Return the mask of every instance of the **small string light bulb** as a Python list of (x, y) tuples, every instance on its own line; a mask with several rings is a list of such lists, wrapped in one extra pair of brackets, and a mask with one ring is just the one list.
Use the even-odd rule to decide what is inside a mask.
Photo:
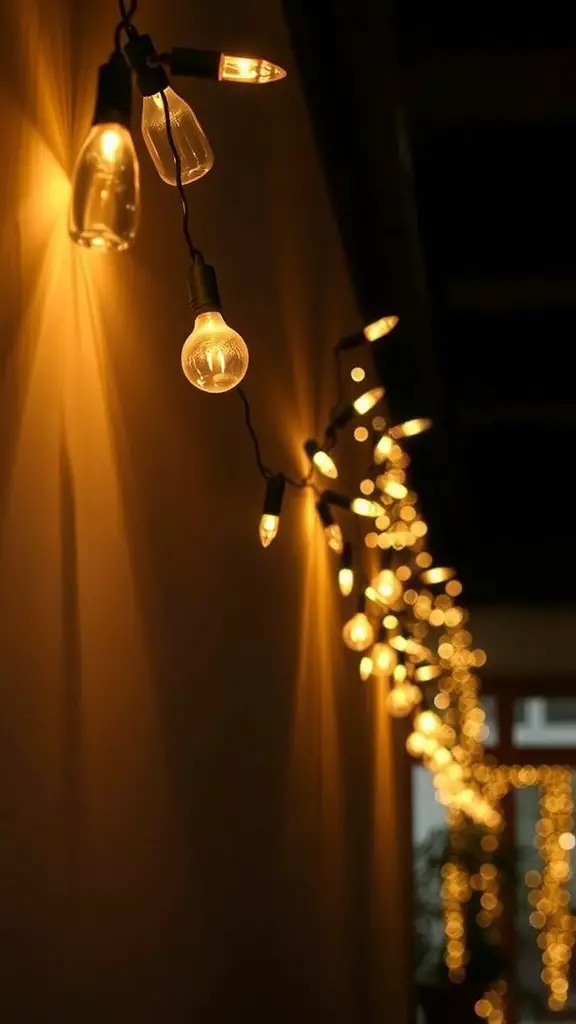
[(392, 674), (398, 666), (397, 663), (397, 654), (386, 642), (379, 642), (373, 645), (371, 653), (371, 657), (373, 664), (373, 674), (377, 676), (388, 676)]
[(359, 415), (364, 415), (372, 409), (380, 401), (384, 394), (384, 388), (380, 387), (375, 387), (366, 392), (361, 395), (352, 403), (355, 411)]
[(373, 456), (374, 462), (378, 465), (385, 461), (389, 456), (392, 451), (393, 445), (394, 442), (388, 434), (383, 434), (375, 446)]
[(394, 315), (389, 315), (380, 318), (367, 325), (361, 330), (340, 340), (337, 346), (337, 350), (342, 351), (349, 350), (365, 344), (367, 342), (372, 343), (384, 337), (392, 331), (397, 325), (399, 321), (399, 317)]
[(374, 638), (374, 629), (364, 611), (360, 611), (344, 624), (342, 632), (344, 643), (351, 649), (359, 652), (365, 650), (373, 644)]
[(136, 74), (138, 86), (143, 98), (142, 119), (142, 134), (149, 153), (160, 177), (168, 184), (176, 187), (177, 181), (175, 163), (166, 128), (166, 103), (173, 140), (180, 158), (182, 183), (186, 185), (209, 172), (213, 164), (213, 154), (207, 138), (190, 105), (170, 87), (169, 80), (149, 35), (131, 36), (123, 51)]
[(390, 428), (390, 433), (391, 437), (397, 440), (403, 438), (408, 438), (419, 434), (431, 428), (432, 424), (432, 420), (428, 418), (416, 418), (397, 425)]
[(337, 554), (342, 555), (344, 548), (344, 543), (341, 528), (335, 521), (332, 515), (328, 504), (321, 498), (316, 504), (317, 513), (323, 526), (329, 547)]
[(286, 71), (281, 67), (262, 58), (236, 56), (222, 53), (220, 59), (218, 77), (220, 81), (226, 81), (250, 84), (265, 84), (280, 80), (286, 77)]
[(221, 314), (221, 305), (214, 268), (204, 262), (199, 252), (190, 267), (190, 298), (194, 319), (194, 329), (185, 342), (182, 350), (181, 361), (184, 374), (195, 387), (209, 393), (223, 393), (237, 386), (244, 377), (248, 367), (249, 357), (247, 346), (239, 334), (227, 325)]
[(96, 102), (91, 130), (78, 156), (74, 170), (69, 217), (69, 234), (79, 246), (103, 252), (122, 251), (132, 245), (137, 233), (140, 215), (139, 164), (130, 131), (131, 103), (131, 74), (122, 54), (115, 52), (99, 70)]
[(382, 569), (374, 578), (371, 582), (371, 587), (376, 593), (381, 602), (387, 606), (393, 606), (401, 599), (403, 592), (402, 584), (395, 573), (389, 569)]
[(304, 449), (309, 459), (323, 475), (331, 479), (336, 479), (338, 476), (338, 470), (334, 461), (330, 455), (320, 447), (314, 439), (308, 439), (304, 445)]
[(354, 586), (354, 572), (352, 566), (352, 550), (350, 542), (346, 542), (341, 557), (341, 562), (338, 574), (338, 583), (341, 594), (346, 597), (350, 595)]
[(266, 490), (264, 505), (259, 527), (259, 534), (261, 543), (264, 548), (268, 547), (278, 534), (281, 508), (285, 489), (285, 477), (281, 473), (268, 480)]

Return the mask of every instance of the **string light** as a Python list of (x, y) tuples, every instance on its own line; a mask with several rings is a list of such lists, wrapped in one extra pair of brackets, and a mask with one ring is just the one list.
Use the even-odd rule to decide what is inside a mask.
[(344, 643), (351, 649), (355, 651), (364, 651), (374, 643), (374, 629), (370, 621), (364, 611), (360, 611), (344, 624), (342, 632)]
[(99, 70), (96, 101), (91, 130), (77, 158), (73, 178), (69, 219), (69, 232), (72, 239), (80, 246), (103, 252), (122, 251), (132, 245), (136, 236), (140, 217), (140, 198), (139, 165), (130, 131), (131, 111), (131, 73), (121, 53), (115, 52)]
[(338, 583), (341, 594), (346, 597), (350, 595), (354, 586), (354, 575), (352, 563), (352, 548), (350, 543), (346, 541), (342, 552), (340, 566), (338, 573)]
[(320, 447), (314, 439), (308, 439), (304, 445), (304, 449), (309, 459), (323, 475), (334, 480), (338, 477), (338, 470), (336, 465), (329, 453), (322, 449)]
[(278, 474), (269, 480), (267, 484), (264, 505), (259, 528), (259, 536), (263, 547), (268, 547), (278, 534), (281, 508), (285, 489), (285, 479), (283, 474)]

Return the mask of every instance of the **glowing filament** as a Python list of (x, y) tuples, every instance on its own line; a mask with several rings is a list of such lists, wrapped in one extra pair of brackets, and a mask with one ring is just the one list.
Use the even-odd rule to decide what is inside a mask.
[(219, 73), (219, 80), (251, 84), (265, 84), (283, 79), (286, 75), (286, 71), (281, 67), (261, 58), (243, 57), (223, 53), (220, 58)]

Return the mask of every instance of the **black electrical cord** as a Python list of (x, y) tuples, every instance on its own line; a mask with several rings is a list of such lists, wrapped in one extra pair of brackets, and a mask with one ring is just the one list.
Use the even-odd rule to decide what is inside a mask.
[(180, 155), (173, 136), (169, 107), (167, 98), (164, 91), (159, 95), (161, 95), (164, 111), (166, 132), (168, 141), (172, 154), (174, 162), (176, 178), (176, 186), (180, 199), (182, 211), (182, 230), (188, 249), (191, 258), (193, 261), (202, 254), (194, 244), (191, 236), (189, 224), (189, 209), (182, 176), (182, 164)]
[[(192, 261), (203, 254), (194, 244), (189, 227), (189, 208), (182, 177), (182, 167), (181, 158), (173, 136), (168, 103), (165, 93), (161, 91), (167, 137), (174, 161), (177, 190), (180, 198), (182, 210), (182, 230)], [(267, 482), (278, 475), (263, 462), (260, 442), (252, 421), (251, 407), (247, 396), (242, 388), (238, 387), (236, 391), (243, 404), (245, 424), (252, 442), (257, 467), (260, 474)], [(306, 476), (298, 480), (284, 475), (285, 483), (297, 489), (311, 488), (318, 492), (311, 479), (313, 472), (313, 467)], [(130, 10), (125, 14), (128, 20), (134, 14), (137, 4), (137, 0), (131, 0)], [(124, 2), (120, 0), (121, 11), (125, 6)]]
[(121, 37), (123, 33), (129, 38), (137, 32), (132, 24), (132, 21), (137, 11), (138, 5), (138, 0), (129, 0), (128, 4), (126, 0), (119, 0), (119, 6), (120, 20), (116, 28), (114, 37), (116, 50), (121, 50)]

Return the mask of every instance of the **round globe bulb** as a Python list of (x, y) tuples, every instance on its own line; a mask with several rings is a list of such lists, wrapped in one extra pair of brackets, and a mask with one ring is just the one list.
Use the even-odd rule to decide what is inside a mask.
[(425, 737), (434, 737), (442, 725), (438, 716), (430, 710), (419, 712), (414, 721), (414, 727), (416, 731), (420, 733)]
[(182, 368), (187, 379), (198, 389), (211, 393), (222, 393), (228, 391), (238, 385), (245, 375), (249, 361), (248, 349), (244, 341), (238, 333), (228, 326), (220, 313), (215, 311), (199, 313), (196, 318), (194, 329), (184, 344), (182, 351)]
[(410, 685), (402, 684), (393, 688), (388, 694), (386, 700), (386, 709), (391, 716), (400, 718), (409, 716), (414, 707), (414, 703), (412, 689)]
[(372, 649), (371, 656), (373, 663), (373, 674), (387, 676), (393, 672), (397, 664), (397, 656), (395, 651), (387, 643), (376, 643)]
[(402, 598), (403, 588), (401, 582), (393, 571), (389, 569), (384, 569), (373, 579), (371, 585), (384, 603), (393, 606)]
[(344, 626), (342, 632), (343, 639), (346, 645), (353, 650), (358, 651), (362, 651), (371, 646), (374, 640), (374, 630), (368, 618), (365, 613), (359, 612), (350, 619)]

